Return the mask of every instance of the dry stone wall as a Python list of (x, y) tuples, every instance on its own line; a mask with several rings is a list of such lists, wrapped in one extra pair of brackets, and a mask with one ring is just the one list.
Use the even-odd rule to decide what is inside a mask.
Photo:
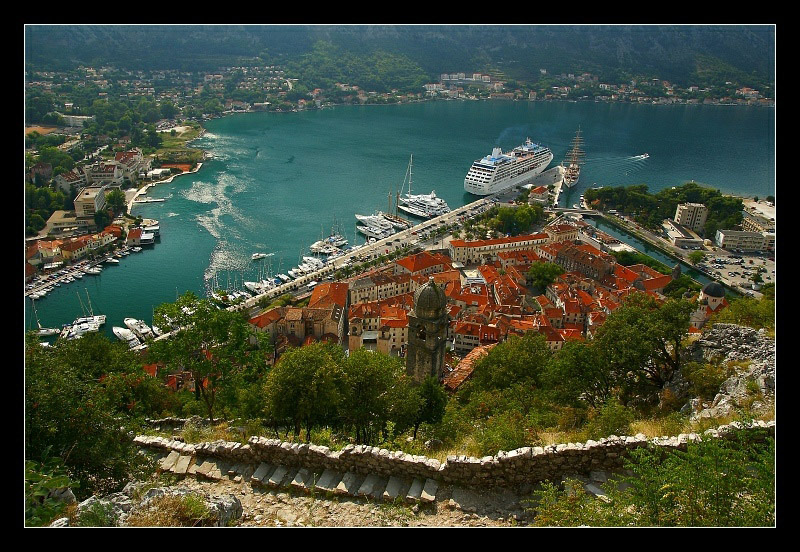
[(595, 441), (561, 444), (542, 447), (528, 447), (481, 458), (462, 456), (449, 456), (444, 464), (434, 459), (363, 445), (349, 445), (338, 451), (332, 451), (327, 447), (310, 444), (283, 442), (277, 439), (253, 437), (246, 443), (219, 441), (191, 444), (156, 436), (138, 436), (134, 439), (140, 446), (166, 452), (176, 451), (182, 455), (219, 458), (233, 463), (257, 465), (262, 462), (290, 467), (302, 467), (315, 472), (330, 470), (342, 473), (353, 471), (362, 474), (432, 479), (446, 483), (474, 487), (510, 487), (547, 480), (560, 480), (564, 475), (583, 474), (598, 470), (614, 470), (624, 468), (624, 459), (632, 450), (649, 444), (670, 449), (685, 449), (690, 442), (708, 438), (726, 438), (737, 430), (747, 431), (749, 440), (762, 439), (775, 434), (775, 422), (756, 421), (746, 426), (736, 422), (705, 431), (702, 436), (694, 433), (650, 439), (641, 434), (634, 436), (613, 436)]

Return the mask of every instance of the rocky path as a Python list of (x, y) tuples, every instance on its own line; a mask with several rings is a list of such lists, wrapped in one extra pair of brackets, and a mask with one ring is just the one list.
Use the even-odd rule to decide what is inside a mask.
[(214, 481), (187, 477), (180, 485), (202, 494), (221, 495), (230, 494), (235, 496), (241, 501), (243, 513), (238, 525), (245, 527), (377, 527), (390, 526), (413, 527), (461, 527), (465, 526), (484, 527), (494, 526), (504, 527), (525, 525), (532, 520), (520, 506), (518, 497), (510, 493), (498, 493), (484, 494), (461, 489), (442, 489), (442, 496), (448, 496), (429, 504), (407, 504), (399, 502), (386, 502), (366, 497), (354, 497), (321, 492), (305, 493), (290, 490), (270, 489), (250, 484), (224, 480)]

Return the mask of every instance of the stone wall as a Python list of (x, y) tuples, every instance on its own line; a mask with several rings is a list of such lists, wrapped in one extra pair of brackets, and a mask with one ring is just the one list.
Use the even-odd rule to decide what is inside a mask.
[(284, 442), (276, 439), (253, 437), (246, 443), (220, 441), (190, 444), (161, 437), (139, 436), (134, 439), (141, 446), (166, 452), (176, 451), (183, 455), (218, 458), (236, 463), (257, 465), (261, 462), (290, 467), (302, 467), (318, 473), (328, 469), (342, 473), (352, 471), (362, 474), (432, 479), (446, 483), (475, 487), (510, 487), (547, 480), (560, 480), (563, 475), (585, 474), (595, 470), (614, 470), (622, 468), (624, 459), (632, 450), (649, 444), (670, 449), (686, 449), (688, 443), (706, 438), (725, 438), (737, 430), (747, 430), (749, 440), (762, 439), (775, 434), (775, 422), (758, 421), (746, 426), (737, 422), (704, 432), (702, 436), (693, 433), (670, 437), (648, 439), (643, 435), (617, 437), (613, 436), (595, 441), (554, 445), (543, 447), (528, 447), (481, 458), (462, 456), (449, 456), (444, 464), (434, 459), (362, 445), (349, 445), (339, 451), (332, 451), (327, 447), (315, 445)]

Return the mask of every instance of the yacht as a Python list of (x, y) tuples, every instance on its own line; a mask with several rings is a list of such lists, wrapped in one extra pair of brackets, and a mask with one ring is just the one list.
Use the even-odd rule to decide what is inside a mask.
[(133, 318), (125, 318), (123, 321), (125, 325), (131, 330), (140, 338), (143, 340), (154, 337), (153, 331), (144, 321)]
[(131, 329), (120, 327), (112, 327), (112, 331), (117, 338), (124, 342), (128, 344), (131, 349), (140, 345), (141, 345), (141, 341), (137, 336)]

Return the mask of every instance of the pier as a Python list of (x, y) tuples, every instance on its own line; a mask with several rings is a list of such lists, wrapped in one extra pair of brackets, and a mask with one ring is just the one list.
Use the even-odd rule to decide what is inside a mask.
[(563, 183), (565, 173), (565, 169), (561, 164), (554, 167), (546, 170), (525, 183), (522, 187), (530, 189), (540, 186), (547, 186), (554, 185), (555, 187), (554, 193), (555, 197), (551, 205), (558, 205), (559, 198)]
[[(372, 259), (406, 246), (413, 246), (418, 244), (421, 239), (420, 235), (428, 231), (432, 230), (458, 222), (464, 217), (489, 208), (494, 204), (494, 195), (483, 197), (473, 202), (413, 226), (370, 244), (365, 245), (334, 259), (318, 270), (286, 283), (277, 286), (262, 294), (246, 300), (239, 304), (227, 308), (231, 310), (245, 310), (256, 307), (258, 301), (263, 298), (272, 299), (284, 294), (301, 289), (312, 281), (320, 281), (334, 273), (354, 260), (363, 258)], [(509, 192), (505, 190), (501, 194)]]

